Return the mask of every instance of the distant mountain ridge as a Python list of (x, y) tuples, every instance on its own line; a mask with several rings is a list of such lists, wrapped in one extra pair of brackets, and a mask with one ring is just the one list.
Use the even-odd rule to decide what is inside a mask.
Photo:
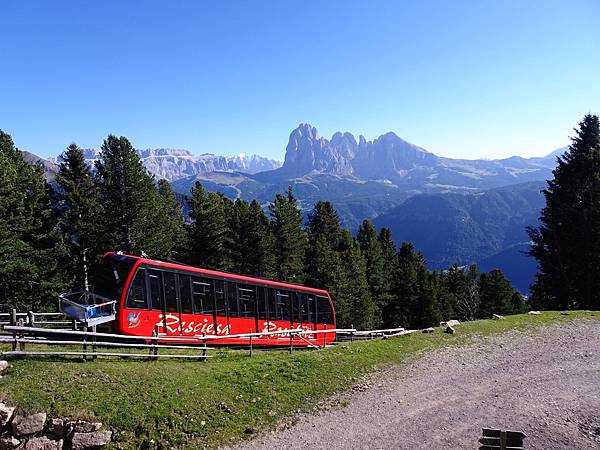
[[(220, 171), (229, 172), (237, 171), (251, 174), (262, 171), (275, 169), (281, 166), (281, 162), (263, 157), (259, 155), (247, 155), (243, 154), (229, 157), (207, 153), (199, 155), (195, 155), (188, 150), (180, 149), (159, 148), (153, 149), (137, 150), (141, 160), (147, 170), (159, 179), (163, 178), (172, 181), (201, 174)], [(100, 155), (100, 149), (84, 149), (84, 155), (88, 163), (92, 164)]]
[(294, 178), (323, 174), (391, 183), (401, 189), (421, 192), (452, 191), (463, 191), (473, 189), (488, 189), (523, 182), (547, 179), (555, 165), (555, 153), (565, 151), (561, 149), (546, 157), (538, 158), (526, 158), (515, 156), (509, 158), (492, 160), (469, 160), (440, 157), (422, 148), (404, 140), (391, 131), (372, 141), (367, 141), (362, 135), (357, 139), (349, 132), (336, 132), (330, 140), (320, 136), (316, 128), (309, 124), (300, 124), (290, 135), (286, 150), (285, 160), (281, 168), (268, 172), (264, 177), (279, 179)]

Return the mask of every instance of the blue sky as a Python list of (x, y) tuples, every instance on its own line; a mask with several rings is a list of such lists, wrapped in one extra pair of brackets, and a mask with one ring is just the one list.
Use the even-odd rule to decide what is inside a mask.
[(587, 112), (600, 113), (600, 2), (596, 0), (560, 1), (485, 0), (477, 1), (283, 1), (47, 1), (3, 0), (0, 33), (0, 128), (11, 134), (19, 147), (46, 157), (60, 153), (72, 141), (83, 147), (98, 147), (109, 133), (128, 136), (137, 148), (173, 147), (220, 154), (257, 153), (282, 160), (290, 131), (302, 122), (313, 123), (326, 138), (339, 129), (372, 139), (389, 130), (439, 155), (468, 158), (542, 155), (568, 143), (573, 128)]

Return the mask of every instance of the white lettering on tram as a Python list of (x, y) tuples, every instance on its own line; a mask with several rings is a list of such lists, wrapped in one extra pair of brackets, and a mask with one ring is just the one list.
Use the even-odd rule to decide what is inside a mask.
[(202, 334), (213, 335), (211, 334), (221, 335), (225, 335), (229, 334), (229, 325), (223, 324), (217, 324), (216, 331), (211, 319), (205, 318), (199, 323), (192, 321), (181, 321), (178, 315), (172, 314), (159, 314), (159, 320), (156, 325), (160, 331), (168, 333), (179, 333), (181, 326), (181, 332), (185, 334), (194, 334), (192, 335)]
[[(270, 336), (275, 338), (280, 337), (289, 337), (289, 331), (312, 331), (311, 327), (307, 325), (304, 326), (298, 325), (295, 327), (290, 328), (278, 327), (276, 323), (268, 321), (264, 321), (263, 324), (263, 328), (261, 332), (265, 333), (266, 332), (281, 332), (281, 333), (270, 335)], [(314, 335), (310, 334), (305, 336), (311, 339)]]

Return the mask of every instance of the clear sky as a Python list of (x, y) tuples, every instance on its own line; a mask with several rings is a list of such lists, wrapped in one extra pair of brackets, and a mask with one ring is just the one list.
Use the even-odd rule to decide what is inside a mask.
[(373, 139), (388, 130), (439, 155), (466, 158), (543, 155), (568, 143), (572, 130), (586, 113), (600, 111), (600, 0), (347, 1), (147, 1), (54, 1), (3, 0), (0, 9), (0, 128), (11, 134), (19, 147), (46, 157), (60, 153), (72, 141), (83, 147), (98, 147), (109, 133), (128, 136), (137, 148), (173, 147), (220, 154), (257, 153), (282, 160), (290, 131), (302, 122), (312, 123), (326, 137), (339, 130)]

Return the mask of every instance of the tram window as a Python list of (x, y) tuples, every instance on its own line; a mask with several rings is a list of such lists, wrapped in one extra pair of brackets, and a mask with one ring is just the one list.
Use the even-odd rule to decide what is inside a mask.
[(189, 275), (178, 274), (179, 295), (181, 306), (181, 313), (188, 314), (193, 314), (192, 305), (192, 301), (190, 279)]
[(126, 308), (143, 309), (148, 309), (148, 304), (146, 294), (145, 269), (142, 268), (137, 270), (136, 274), (131, 284), (128, 294), (126, 302)]
[(300, 306), (301, 294), (297, 292), (291, 292), (292, 306), (292, 319), (291, 317), (292, 322), (301, 322), (300, 310)]
[(213, 299), (212, 280), (203, 278), (192, 277), (194, 308), (195, 313), (204, 314), (213, 314)]
[(224, 281), (214, 280), (214, 285), (215, 307), (215, 311), (217, 316), (227, 316), (227, 312), (226, 303)]
[(241, 317), (252, 318), (256, 316), (256, 304), (255, 306), (256, 298), (255, 287), (248, 285), (238, 285), (238, 291), (239, 305), (240, 309), (239, 312)]
[(275, 290), (271, 288), (267, 288), (267, 298), (268, 320), (272, 321), (281, 320), (281, 319), (278, 313), (277, 307), (277, 303), (276, 299)]
[(239, 317), (238, 305), (237, 298), (237, 288), (236, 283), (230, 282), (226, 282), (227, 290), (227, 303), (228, 313), (229, 317)]
[(264, 320), (268, 320), (268, 309), (267, 298), (265, 294), (266, 289), (261, 287), (256, 287), (256, 296), (258, 315), (258, 319)]
[(163, 276), (164, 294), (166, 310), (168, 312), (178, 312), (177, 299), (176, 285), (175, 280), (175, 274), (171, 272), (163, 272)]
[(301, 303), (301, 319), (303, 324), (312, 324), (314, 320), (314, 316), (315, 300), (314, 295), (308, 294), (303, 293)]
[(275, 290), (275, 297), (277, 308), (278, 316), (278, 320), (289, 321), (290, 319), (290, 297), (289, 292), (285, 291)]
[(149, 288), (150, 294), (151, 308), (155, 310), (163, 310), (162, 282), (161, 281), (161, 272), (154, 270), (149, 270)]
[(317, 295), (317, 322), (323, 324), (333, 324), (333, 314), (329, 300), (327, 297)]

